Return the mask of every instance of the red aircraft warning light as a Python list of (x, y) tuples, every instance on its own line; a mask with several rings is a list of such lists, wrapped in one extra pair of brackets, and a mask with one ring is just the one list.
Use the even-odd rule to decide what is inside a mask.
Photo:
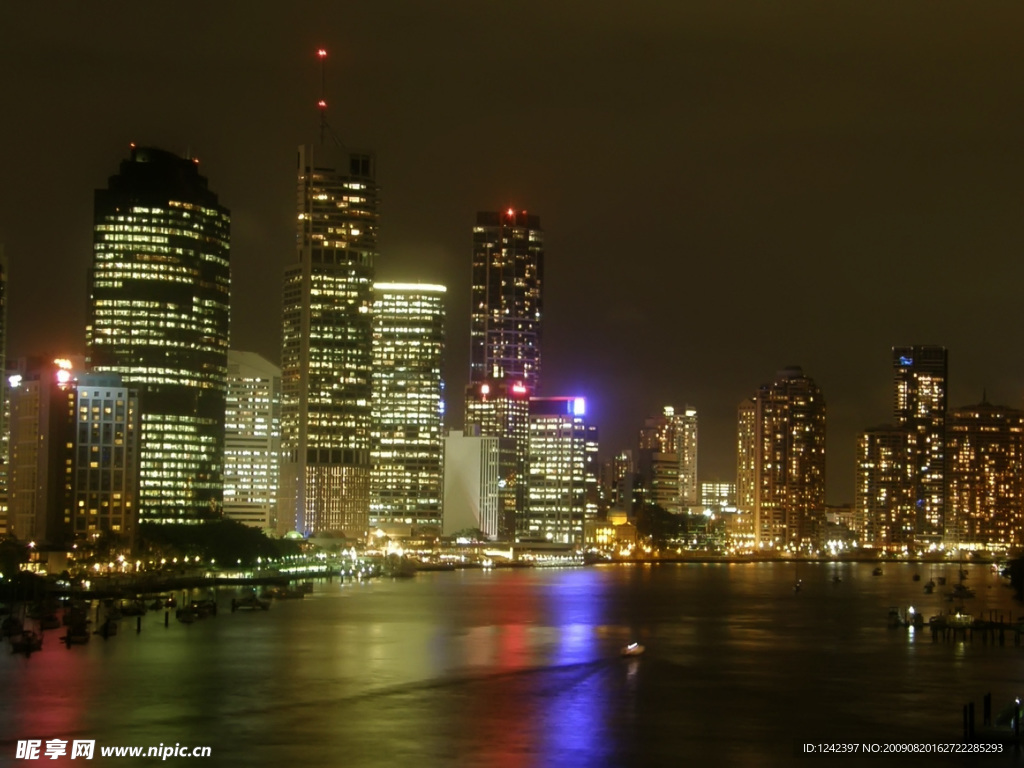
[(325, 49), (321, 48), (317, 50), (317, 56), (321, 59), (325, 58), (327, 56), (327, 52)]

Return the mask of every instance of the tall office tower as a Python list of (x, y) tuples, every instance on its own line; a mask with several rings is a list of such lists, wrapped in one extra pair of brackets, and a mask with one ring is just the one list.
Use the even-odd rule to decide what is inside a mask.
[(915, 461), (917, 469), (915, 477), (916, 537), (923, 542), (936, 543), (943, 539), (945, 524), (945, 456), (948, 357), (946, 348), (938, 346), (906, 346), (892, 348), (894, 379), (894, 418), (897, 425), (908, 429), (915, 434), (917, 443)]
[(677, 514), (698, 503), (697, 482), (697, 414), (695, 409), (688, 407), (678, 413), (673, 406), (665, 406), (661, 416), (646, 419), (639, 437), (640, 472), (647, 486), (649, 500), (667, 511)]
[(471, 295), (470, 382), (466, 390), (464, 423), (467, 430), (478, 427), (482, 435), (510, 438), (516, 458), (515, 482), (503, 489), (504, 494), (515, 494), (512, 502), (521, 515), (526, 506), (525, 485), (529, 398), (537, 393), (540, 372), (544, 253), (540, 217), (510, 208), (503, 212), (478, 212), (473, 230), (473, 251)]
[(757, 485), (756, 459), (757, 453), (757, 407), (754, 399), (746, 399), (737, 407), (737, 458), (736, 507), (743, 512), (753, 514), (755, 506), (755, 489)]
[(198, 171), (198, 163), (158, 149), (132, 147), (129, 158), (121, 163), (119, 174), (110, 178), (108, 188), (95, 191), (94, 248), (86, 335), (88, 355), (94, 372), (120, 374), (126, 386), (141, 389), (140, 521), (189, 522), (220, 512), (223, 490), (223, 451), (230, 298), (229, 215)]
[(12, 427), (12, 491), (11, 504), (15, 533), (21, 538), (66, 547), (73, 541), (89, 542), (104, 534), (118, 538), (125, 551), (132, 549), (137, 515), (139, 413), (137, 392), (124, 386), (119, 375), (82, 373), (82, 360), (59, 359), (49, 363), (23, 361), (11, 379)]
[(378, 283), (374, 286), (373, 337), (373, 369), (370, 525), (381, 526), (396, 523), (407, 523), (419, 527), (429, 526), (441, 533), (444, 453), (442, 429), (443, 403), (442, 363), (445, 339), (445, 286), (423, 284)]
[[(739, 467), (752, 466), (754, 502), (754, 530), (756, 546), (761, 549), (799, 548), (812, 538), (817, 515), (824, 512), (825, 498), (825, 403), (819, 387), (796, 366), (779, 371), (774, 382), (761, 386), (753, 401), (754, 441), (745, 443), (744, 421), (749, 428), (750, 406), (745, 404), (739, 409), (741, 448), (752, 452), (739, 456)], [(745, 482), (742, 471), (738, 478), (738, 484)]]
[(858, 436), (854, 520), (854, 529), (860, 542), (867, 546), (897, 553), (903, 551), (916, 552), (918, 543), (916, 536), (915, 477), (916, 436), (903, 427), (886, 425), (867, 430)]
[(228, 358), (227, 392), (225, 426), (224, 512), (226, 517), (263, 530), (275, 529), (277, 522), (277, 505), (280, 474), (281, 430), (281, 369), (256, 353), (230, 350)]
[(278, 529), (293, 527), (304, 534), (332, 533), (361, 536), (368, 530), (370, 497), (371, 399), (373, 279), (377, 248), (378, 197), (373, 156), (323, 144), (299, 147), (297, 158), (298, 207), (295, 263), (285, 270), (283, 298), (282, 401), (283, 456)]
[(530, 398), (528, 458), (528, 502), (526, 512), (519, 521), (517, 536), (520, 540), (541, 540), (582, 546), (584, 522), (597, 518), (597, 428), (586, 422), (585, 399), (570, 397)]
[(961, 546), (995, 549), (1019, 549), (1024, 541), (1022, 502), (1024, 498), (1024, 411), (993, 405), (984, 400), (980, 404), (949, 411), (947, 422), (948, 484), (946, 540)]
[(523, 211), (518, 213), (511, 208), (504, 212), (479, 212), (473, 232), (473, 263), (471, 333), (471, 383), (481, 383), (496, 379), (504, 379), (524, 384), (532, 394), (538, 390), (541, 356), (540, 348), (544, 254), (540, 217)]

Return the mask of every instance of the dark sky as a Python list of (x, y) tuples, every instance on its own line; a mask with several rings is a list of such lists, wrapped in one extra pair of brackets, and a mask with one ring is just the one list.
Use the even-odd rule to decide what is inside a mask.
[[(893, 344), (940, 343), (950, 348), (951, 407), (988, 399), (1020, 408), (1024, 371), (1020, 342), (1024, 189), (1024, 3), (698, 0), (447, 2), (34, 2), (0, 3), (0, 236), (10, 264), (9, 352), (13, 355), (82, 349), (93, 191), (115, 173), (131, 141), (196, 155), (211, 186), (232, 213), (233, 345), (279, 360), (280, 275), (294, 253), (295, 146), (315, 138), (320, 77), (314, 49), (327, 47), (329, 120), (348, 146), (375, 150), (383, 199), (378, 277), (385, 280), (426, 280), (449, 285), (449, 389), (459, 394), (467, 378), (471, 227), (477, 210), (514, 207), (540, 214), (546, 239), (544, 394), (588, 395), (605, 452), (630, 445), (643, 418), (669, 403), (699, 408), (701, 479), (735, 479), (735, 405), (786, 365), (799, 364), (822, 386), (828, 405), (828, 501), (852, 501), (855, 433), (891, 418), (889, 350)], [(460, 427), (461, 398), (451, 397), (452, 426)]]

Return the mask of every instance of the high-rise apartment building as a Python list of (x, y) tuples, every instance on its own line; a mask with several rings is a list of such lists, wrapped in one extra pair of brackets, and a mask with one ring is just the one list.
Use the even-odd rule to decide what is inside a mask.
[(948, 485), (946, 528), (946, 543), (969, 548), (1018, 550), (1024, 542), (1024, 515), (1021, 510), (1024, 499), (1024, 411), (995, 405), (983, 400), (981, 404), (950, 410), (947, 421)]
[(750, 514), (754, 513), (757, 479), (756, 463), (757, 455), (757, 407), (754, 399), (746, 399), (737, 406), (737, 468), (736, 491), (736, 507), (742, 511)]
[(254, 352), (230, 350), (228, 357), (227, 391), (225, 429), (224, 513), (226, 517), (268, 531), (277, 527), (277, 501), (280, 477), (281, 429), (281, 369)]
[(441, 530), (443, 479), (443, 391), (442, 370), (445, 336), (445, 286), (424, 284), (378, 283), (374, 286), (373, 337), (372, 456), (370, 525), (402, 523)]
[(595, 519), (597, 511), (597, 428), (586, 422), (586, 404), (584, 398), (562, 397), (530, 399), (528, 458), (528, 499), (526, 511), (518, 522), (517, 538), (582, 546), (585, 521)]
[(856, 482), (853, 527), (860, 542), (867, 546), (897, 553), (904, 551), (911, 554), (917, 550), (916, 474), (915, 463), (917, 440), (913, 432), (899, 426), (885, 425), (866, 430), (858, 437), (857, 448)]
[[(745, 486), (744, 468), (749, 467), (753, 482), (754, 539), (759, 549), (797, 549), (810, 544), (817, 517), (823, 515), (825, 503), (825, 402), (819, 387), (796, 366), (779, 371), (774, 382), (761, 386), (751, 405), (740, 406), (740, 448), (749, 452), (739, 454), (738, 491), (742, 505)], [(747, 433), (752, 410), (754, 438), (751, 442)]]
[(299, 148), (297, 156), (297, 230), (295, 262), (286, 269), (284, 281), (282, 367), (282, 471), (278, 529), (295, 529), (306, 534), (337, 533), (360, 536), (368, 530), (370, 498), (372, 327), (374, 269), (377, 251), (378, 197), (373, 156), (365, 153), (352, 153), (323, 143)]
[(892, 348), (894, 380), (894, 423), (914, 433), (916, 441), (915, 458), (915, 478), (916, 538), (923, 542), (937, 543), (942, 540), (945, 528), (946, 486), (945, 473), (946, 453), (945, 449), (946, 431), (948, 358), (946, 348), (939, 346), (905, 346)]
[(141, 435), (139, 514), (142, 521), (186, 522), (221, 512), (223, 486), (223, 451), (230, 298), (229, 213), (199, 173), (198, 162), (157, 149), (134, 147), (106, 188), (95, 191), (93, 261), (89, 276), (87, 351), (94, 372), (120, 374), (125, 386), (140, 389)]

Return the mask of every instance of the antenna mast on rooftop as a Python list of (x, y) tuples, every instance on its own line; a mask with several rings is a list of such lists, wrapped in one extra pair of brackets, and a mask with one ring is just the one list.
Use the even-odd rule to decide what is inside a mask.
[(320, 114), (320, 144), (324, 145), (327, 129), (326, 112), (327, 104), (325, 96), (325, 60), (327, 56), (327, 50), (320, 47), (317, 51), (317, 56), (320, 62), (321, 78), (321, 95), (317, 104)]

